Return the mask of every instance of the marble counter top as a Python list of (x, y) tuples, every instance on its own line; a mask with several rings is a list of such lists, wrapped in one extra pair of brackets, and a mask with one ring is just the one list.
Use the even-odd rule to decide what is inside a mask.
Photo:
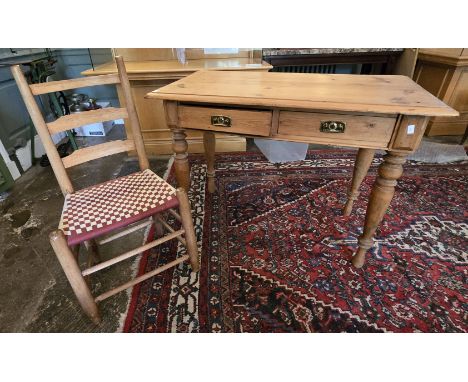
[(270, 56), (304, 55), (337, 55), (341, 54), (345, 55), (354, 54), (379, 53), (395, 53), (402, 52), (404, 48), (263, 48), (263, 57)]

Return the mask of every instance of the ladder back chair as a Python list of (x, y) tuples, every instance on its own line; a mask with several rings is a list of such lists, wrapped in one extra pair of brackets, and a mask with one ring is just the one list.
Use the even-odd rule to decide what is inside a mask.
[[(49, 236), (52, 247), (82, 308), (95, 324), (101, 321), (97, 303), (182, 262), (188, 260), (193, 271), (199, 271), (198, 249), (192, 220), (190, 203), (186, 193), (182, 188), (175, 189), (149, 169), (149, 164), (145, 151), (138, 118), (132, 96), (129, 82), (122, 57), (115, 57), (118, 73), (92, 77), (42, 83), (29, 85), (21, 69), (18, 65), (12, 67), (12, 72), (29, 113), (44, 147), (65, 200), (58, 229), (53, 231)], [(126, 107), (98, 109), (61, 117), (51, 123), (46, 123), (34, 97), (46, 93), (106, 84), (120, 84)], [(172, 239), (178, 239), (186, 248), (186, 254), (177, 259), (95, 297), (92, 294), (88, 284), (87, 276), (122, 261), (130, 258)], [(132, 139), (112, 141), (77, 150), (61, 159), (50, 135), (87, 124), (117, 119), (128, 118), (132, 129)], [(66, 171), (67, 168), (109, 155), (120, 153), (127, 151), (136, 151), (141, 171), (76, 191), (74, 189)], [(102, 262), (96, 247), (152, 224), (155, 228), (158, 238), (144, 245)], [(88, 264), (86, 269), (81, 270), (78, 259), (79, 247), (82, 243), (86, 246), (88, 253)], [(181, 223), (181, 228), (176, 230), (163, 219), (162, 213), (168, 213)], [(174, 208), (179, 207), (179, 214)]]

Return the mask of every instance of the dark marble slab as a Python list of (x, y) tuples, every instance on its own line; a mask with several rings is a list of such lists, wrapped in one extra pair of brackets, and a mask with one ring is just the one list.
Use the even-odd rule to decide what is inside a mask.
[(355, 54), (378, 53), (395, 53), (402, 52), (404, 48), (263, 48), (263, 56), (278, 56), (301, 55), (334, 55), (341, 54), (346, 55)]

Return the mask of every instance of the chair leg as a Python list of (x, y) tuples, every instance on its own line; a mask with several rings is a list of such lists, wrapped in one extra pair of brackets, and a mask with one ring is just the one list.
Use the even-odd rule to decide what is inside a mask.
[(164, 229), (162, 225), (156, 218), (157, 214), (152, 217), (153, 221), (153, 225), (155, 232), (155, 237), (158, 238), (162, 237), (164, 234)]
[(91, 240), (85, 241), (84, 244), (87, 250), (88, 254), (88, 267), (101, 262), (101, 256), (100, 258), (99, 248), (97, 243), (96, 240), (92, 239)]
[(177, 195), (179, 202), (179, 208), (183, 227), (185, 231), (185, 235), (187, 251), (189, 256), (189, 260), (193, 271), (197, 272), (199, 269), (199, 258), (198, 249), (193, 223), (191, 212), (191, 208), (189, 200), (187, 194), (184, 189), (180, 187), (177, 190)]
[(55, 230), (49, 234), (50, 242), (59, 261), (76, 296), (81, 306), (85, 312), (95, 324), (99, 324), (101, 320), (97, 305), (85, 280), (81, 273), (81, 271), (75, 257), (67, 244), (65, 236), (61, 230)]

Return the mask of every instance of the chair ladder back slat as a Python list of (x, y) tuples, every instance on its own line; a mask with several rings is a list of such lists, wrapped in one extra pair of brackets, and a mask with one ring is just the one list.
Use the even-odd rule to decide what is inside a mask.
[(71, 181), (66, 172), (65, 167), (59, 155), (55, 145), (50, 135), (46, 123), (38, 106), (28, 83), (19, 65), (11, 66), (11, 70), (18, 87), (37, 132), (42, 142), (47, 155), (62, 192), (65, 195), (74, 191)]
[(85, 125), (93, 123), (126, 118), (129, 116), (126, 108), (117, 108), (109, 107), (107, 108), (97, 109), (63, 116), (54, 121), (47, 124), (50, 134), (53, 134), (79, 127)]
[[(65, 169), (99, 158), (123, 152), (136, 150), (138, 156), (140, 169), (144, 170), (149, 168), (149, 163), (146, 155), (138, 117), (132, 95), (130, 85), (122, 57), (116, 56), (118, 74), (113, 74), (36, 84), (29, 85), (21, 69), (18, 65), (12, 67), (12, 73), (17, 83), (29, 113), (42, 142), (63, 194), (74, 193), (73, 187)], [(106, 84), (120, 84), (125, 104), (120, 108), (106, 108), (88, 111), (71, 115), (65, 115), (48, 124), (45, 121), (34, 96), (59, 91)], [(112, 141), (80, 149), (62, 159), (59, 155), (51, 136), (53, 134), (91, 123), (117, 119), (128, 118), (132, 131), (132, 139)]]
[(132, 136), (138, 157), (140, 168), (142, 171), (149, 168), (149, 162), (146, 155), (143, 139), (142, 137), (139, 119), (136, 110), (129, 81), (124, 62), (123, 57), (119, 56), (115, 57), (119, 78), (120, 76), (120, 85), (128, 114), (128, 118), (131, 126)]
[(75, 151), (71, 154), (63, 159), (63, 164), (65, 168), (71, 167), (93, 160), (101, 158), (107, 156), (123, 152), (135, 150), (135, 145), (133, 139), (128, 139), (124, 140), (116, 140), (83, 148)]
[(120, 82), (120, 78), (118, 74), (110, 74), (106, 75), (79, 78), (34, 84), (29, 85), (31, 89), (32, 95), (39, 95), (54, 92), (74, 89), (92, 86), (102, 85), (117, 84)]

